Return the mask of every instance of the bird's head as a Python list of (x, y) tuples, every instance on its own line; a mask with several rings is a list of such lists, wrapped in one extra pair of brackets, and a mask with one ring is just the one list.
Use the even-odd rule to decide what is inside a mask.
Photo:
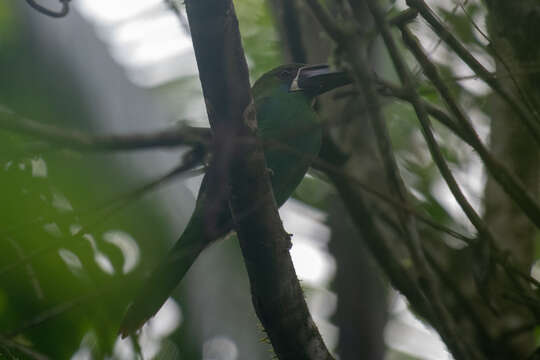
[(266, 91), (270, 89), (279, 89), (280, 91), (293, 93), (297, 92), (301, 92), (310, 97), (314, 97), (331, 90), (351, 83), (350, 77), (344, 72), (331, 70), (329, 66), (324, 64), (312, 65), (294, 63), (292, 64), (282, 65), (266, 73), (257, 80), (253, 87), (254, 97), (259, 92)]

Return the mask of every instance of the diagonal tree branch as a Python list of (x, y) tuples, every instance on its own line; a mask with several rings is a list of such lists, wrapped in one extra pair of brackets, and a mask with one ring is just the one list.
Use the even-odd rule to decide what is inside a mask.
[[(270, 339), (279, 359), (332, 359), (309, 313), (289, 254), (290, 240), (281, 223), (267, 172), (262, 146), (257, 140), (255, 131), (257, 126), (255, 110), (250, 91), (247, 67), (241, 43), (235, 11), (231, 0), (188, 0), (186, 5), (207, 111), (214, 135), (214, 159), (209, 169), (208, 198), (218, 205), (227, 200), (232, 213), (249, 276), (254, 307)], [(253, 141), (237, 141), (240, 138)], [(253, 203), (261, 205), (253, 209)], [(213, 215), (211, 210), (206, 216)]]
[[(392, 36), (388, 25), (380, 8), (375, 0), (367, 0), (367, 5), (373, 17), (383, 39), (399, 77), (404, 87), (410, 91), (412, 95), (412, 104), (420, 120), (427, 141), (433, 156), (436, 160), (449, 184), (456, 185), (451, 187), (454, 191), (454, 195), (462, 195), (450, 172), (439, 151), (429, 127), (429, 121), (427, 113), (423, 107), (419, 96), (413, 86), (411, 74), (399, 52)], [(411, 247), (411, 251), (415, 264), (421, 271), (425, 277), (423, 284), (426, 295), (430, 297), (433, 308), (433, 314), (440, 326), (441, 334), (444, 337), (455, 356), (459, 359), (472, 359), (477, 358), (476, 354), (466, 347), (464, 342), (458, 340), (459, 338), (457, 327), (453, 319), (440, 296), (438, 286), (433, 272), (426, 259), (417, 238)], [(472, 207), (466, 207), (468, 216), (469, 214), (472, 218), (475, 213)], [(464, 205), (467, 205), (465, 198), (461, 196)]]
[[(359, 40), (352, 34), (342, 31), (329, 16), (316, 0), (307, 0), (323, 26), (343, 50), (350, 61), (353, 73), (357, 76), (357, 82), (361, 84), (371, 122), (377, 138), (380, 152), (384, 161), (388, 179), (393, 189), (395, 195), (404, 205), (408, 203), (408, 195), (399, 173), (392, 151), (388, 134), (380, 108), (379, 101), (365, 59), (365, 55), (357, 46)], [(454, 353), (460, 359), (469, 359), (470, 357), (462, 342), (458, 341), (457, 329), (454, 321), (440, 296), (435, 277), (424, 255), (416, 227), (415, 219), (409, 214), (403, 211), (398, 211), (398, 215), (403, 231), (403, 237), (411, 255), (412, 260), (418, 272), (416, 281), (421, 290), (422, 297), (430, 298), (428, 310), (429, 316), (439, 328), (440, 333)], [(392, 57), (397, 52), (387, 24), (375, 1), (366, 1), (366, 2), (389, 51)], [(410, 78), (401, 75), (406, 73), (405, 65), (399, 61), (394, 61), (394, 65), (406, 89), (412, 91)], [(352, 7), (359, 4), (350, 3)]]
[(429, 24), (438, 36), (484, 81), (504, 99), (516, 114), (518, 118), (529, 131), (537, 143), (540, 144), (540, 126), (537, 119), (533, 118), (530, 114), (526, 112), (520, 104), (514, 99), (502, 85), (499, 80), (484, 67), (461, 43), (442, 23), (438, 20), (436, 16), (426, 3), (422, 0), (407, 0), (406, 3), (412, 8), (416, 9), (420, 14)]
[(454, 99), (435, 66), (428, 58), (417, 39), (412, 34), (408, 28), (404, 27), (400, 30), (402, 30), (404, 41), (420, 64), (426, 75), (436, 87), (450, 110), (466, 133), (471, 145), (477, 152), (483, 161), (490, 174), (496, 179), (505, 191), (539, 228), (540, 226), (540, 207), (517, 178), (501, 163), (493, 157), (482, 143), (466, 114), (460, 107)]

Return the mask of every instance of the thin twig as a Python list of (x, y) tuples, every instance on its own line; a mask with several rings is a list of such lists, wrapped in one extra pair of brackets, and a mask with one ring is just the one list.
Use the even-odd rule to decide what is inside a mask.
[[(521, 65), (519, 70), (510, 72), (507, 68), (505, 73), (499, 70), (495, 72), (490, 72), (491, 76), (492, 76), (498, 79), (510, 78), (514, 75), (532, 75), (540, 73), (540, 66), (536, 65), (532, 65), (528, 67), (524, 65)], [(460, 75), (450, 76), (443, 78), (446, 81), (451, 81), (451, 82), (467, 80), (476, 79), (480, 79), (480, 76), (477, 74), (472, 74), (468, 75)]]
[(334, 177), (340, 177), (354, 184), (364, 192), (375, 197), (380, 200), (394, 207), (398, 211), (404, 211), (415, 217), (420, 221), (437, 231), (442, 232), (448, 235), (464, 242), (469, 245), (475, 244), (475, 239), (462, 234), (450, 228), (440, 224), (423, 215), (417, 210), (387, 194), (374, 189), (366, 184), (357, 177), (344, 171), (343, 169), (327, 162), (318, 158), (313, 161), (312, 167)]
[(494, 57), (501, 63), (508, 73), (508, 75), (512, 82), (519, 96), (530, 112), (538, 119), (538, 111), (534, 107), (534, 106), (527, 95), (523, 90), (517, 81), (515, 77), (508, 64), (493, 45), (494, 44), (488, 36), (476, 23), (465, 7), (461, 0), (457, 0), (457, 3), (474, 28), (488, 43), (488, 49), (490, 49)]
[(433, 321), (433, 313), (430, 306), (429, 301), (423, 293), (418, 285), (414, 268), (405, 266), (401, 260), (403, 254), (400, 254), (396, 245), (386, 240), (385, 231), (381, 231), (381, 227), (374, 217), (374, 213), (371, 207), (368, 207), (354, 183), (350, 182), (347, 177), (337, 176), (330, 174), (329, 176), (335, 185), (351, 217), (363, 235), (363, 239), (376, 260), (384, 271), (388, 276), (393, 286), (405, 295), (409, 300), (414, 310), (421, 316), (429, 321)]
[(426, 248), (425, 250), (426, 258), (432, 267), (446, 287), (454, 296), (458, 305), (466, 312), (469, 319), (474, 326), (478, 336), (481, 340), (476, 342), (484, 347), (492, 347), (495, 345), (487, 332), (477, 311), (460, 288), (459, 284), (452, 278), (452, 274), (447, 272), (443, 269), (442, 265), (438, 263), (434, 256)]
[[(405, 89), (409, 90), (412, 95), (412, 104), (420, 121), (430, 151), (442, 174), (454, 195), (468, 216), (475, 221), (475, 225), (482, 235), (490, 233), (483, 227), (481, 222), (477, 221), (479, 217), (463, 195), (451, 173), (440, 151), (430, 128), (430, 120), (417, 92), (413, 86), (412, 76), (404, 60), (398, 50), (382, 12), (376, 0), (367, 0), (368, 6), (387, 48), (398, 75)], [(442, 335), (456, 358), (461, 359), (479, 358), (474, 349), (470, 349), (465, 342), (459, 340), (459, 332), (456, 324), (440, 296), (436, 280), (417, 239), (412, 239), (418, 242), (411, 244), (411, 250), (415, 264), (426, 278), (422, 284), (425, 288), (427, 295), (431, 297), (435, 316), (438, 320)]]
[(31, 329), (45, 322), (50, 319), (54, 318), (63, 313), (71, 309), (85, 301), (95, 297), (101, 294), (101, 292), (94, 292), (96, 293), (82, 295), (70, 301), (54, 306), (49, 309), (44, 311), (31, 319), (21, 324), (15, 329), (9, 332), (8, 336), (15, 336), (29, 329)]
[[(1, 335), (0, 336), (0, 345), (10, 348), (14, 349), (34, 360), (47, 360), (50, 358), (45, 355), (39, 352), (19, 343)], [(15, 359), (17, 357), (12, 357)]]
[[(454, 4), (454, 6), (449, 14), (445, 14), (444, 19), (440, 22), (444, 23), (447, 23), (450, 15), (454, 16), (459, 6), (458, 4)], [(442, 43), (442, 39), (440, 37), (437, 41), (431, 48), (428, 52), (430, 55), (434, 54)], [(413, 71), (415, 77), (418, 75), (421, 70), (418, 66), (415, 66), (414, 70)]]
[(50, 17), (57, 18), (65, 17), (69, 12), (69, 2), (72, 0), (59, 0), (60, 4), (61, 2), (62, 7), (61, 9), (57, 11), (51, 10), (38, 4), (35, 0), (26, 0), (27, 4), (40, 13), (41, 13)]
[(166, 4), (177, 17), (182, 27), (186, 34), (191, 35), (191, 33), (188, 22), (186, 18), (182, 12), (180, 8), (181, 4), (177, 4), (182, 1), (176, 0), (163, 0)]
[(534, 199), (515, 176), (501, 163), (494, 158), (483, 144), (467, 116), (452, 96), (450, 90), (443, 81), (436, 67), (428, 58), (417, 39), (414, 37), (408, 28), (404, 27), (402, 29), (403, 39), (421, 66), (427, 76), (435, 86), (462, 129), (464, 130), (469, 140), (469, 144), (476, 150), (489, 172), (497, 181), (505, 191), (535, 224), (540, 229), (540, 207)]
[(421, 15), (431, 26), (435, 32), (475, 73), (502, 97), (502, 99), (508, 103), (523, 124), (529, 131), (537, 143), (540, 144), (540, 125), (526, 113), (522, 107), (518, 104), (502, 85), (461, 43), (442, 23), (438, 20), (436, 16), (426, 3), (422, 0), (406, 0), (407, 4), (411, 7), (417, 9)]
[[(40, 283), (37, 277), (36, 273), (32, 264), (28, 263), (26, 267), (26, 272), (38, 299), (41, 300), (43, 299), (43, 291)], [(25, 259), (25, 253), (22, 247), (11, 237), (7, 237), (8, 242), (10, 243), (15, 250), (19, 259)]]
[(391, 26), (402, 26), (416, 19), (418, 12), (417, 10), (412, 8), (405, 9), (407, 10), (402, 11), (393, 17), (388, 20), (388, 24)]
[[(322, 159), (318, 158), (313, 161), (312, 166), (316, 169), (325, 173), (332, 179), (340, 179), (340, 183), (348, 183), (358, 188), (362, 191), (394, 207), (407, 212), (413, 216), (419, 221), (423, 223), (437, 231), (441, 232), (464, 242), (470, 246), (474, 246), (478, 245), (478, 240), (464, 235), (425, 216), (418, 212), (418, 210), (405, 205), (391, 196), (376, 190), (366, 184), (355, 175), (347, 172), (342, 168)], [(540, 282), (528, 274), (523, 272), (515, 266), (508, 262), (508, 258), (506, 253), (494, 247), (491, 255), (494, 261), (504, 268), (510, 271), (536, 287), (540, 288)]]

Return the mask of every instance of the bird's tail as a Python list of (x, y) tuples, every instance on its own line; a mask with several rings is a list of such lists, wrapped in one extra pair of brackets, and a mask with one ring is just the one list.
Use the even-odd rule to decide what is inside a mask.
[(129, 307), (120, 327), (119, 334), (124, 338), (133, 333), (137, 330), (158, 311), (181, 280), (200, 253), (208, 244), (210, 239), (206, 239), (202, 220), (202, 216), (195, 212), (182, 235), (175, 245), (169, 252), (166, 259), (154, 270), (143, 286), (139, 291), (138, 295)]

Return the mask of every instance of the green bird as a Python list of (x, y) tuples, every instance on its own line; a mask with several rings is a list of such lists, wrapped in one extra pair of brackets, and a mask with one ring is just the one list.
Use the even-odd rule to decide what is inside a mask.
[[(351, 83), (345, 73), (332, 71), (327, 65), (318, 65), (290, 64), (280, 66), (266, 73), (257, 80), (252, 88), (258, 123), (258, 134), (264, 143), (264, 152), (277, 205), (281, 206), (289, 197), (302, 180), (314, 158), (318, 155), (321, 145), (322, 131), (317, 115), (312, 106), (316, 96), (332, 89)], [(119, 331), (123, 338), (137, 330), (158, 311), (204, 248), (232, 230), (232, 221), (227, 203), (218, 205), (217, 216), (212, 222), (213, 231), (207, 231), (208, 225), (205, 216), (208, 212), (207, 183), (205, 175), (198, 195), (195, 210), (182, 235), (169, 252), (166, 259), (153, 271), (128, 309)]]

